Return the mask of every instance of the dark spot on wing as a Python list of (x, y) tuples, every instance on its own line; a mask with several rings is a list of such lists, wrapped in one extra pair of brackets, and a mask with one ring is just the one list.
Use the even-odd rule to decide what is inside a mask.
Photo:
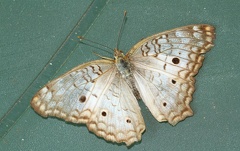
[(167, 104), (166, 102), (163, 102), (163, 103), (164, 108)]
[(179, 58), (173, 58), (172, 61), (174, 64), (179, 64), (180, 61)]
[(176, 81), (172, 79), (172, 83), (175, 84), (176, 82)]
[(86, 95), (85, 97), (84, 95), (80, 97), (79, 100), (82, 104), (83, 103), (86, 101)]
[(131, 123), (131, 120), (129, 119), (126, 120), (127, 123)]
[(106, 117), (105, 116), (108, 114), (104, 111), (102, 111), (102, 116)]

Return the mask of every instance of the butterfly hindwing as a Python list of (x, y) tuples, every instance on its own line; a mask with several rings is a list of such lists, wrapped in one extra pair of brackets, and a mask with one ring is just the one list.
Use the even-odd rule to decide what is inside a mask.
[(127, 83), (120, 77), (116, 76), (106, 91), (103, 96), (99, 101), (99, 105), (97, 106), (91, 122), (87, 123), (89, 129), (99, 136), (103, 137), (107, 140), (120, 143), (120, 142), (124, 142), (128, 145), (130, 145), (134, 142), (141, 140), (141, 136), (144, 130), (145, 130), (145, 126), (143, 118), (140, 111), (140, 107), (139, 107), (136, 99)]

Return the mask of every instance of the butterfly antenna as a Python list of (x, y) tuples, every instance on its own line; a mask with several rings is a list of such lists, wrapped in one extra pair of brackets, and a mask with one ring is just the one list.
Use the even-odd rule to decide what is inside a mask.
[(93, 52), (95, 55), (103, 59), (108, 60), (114, 60), (114, 59), (103, 56), (98, 54), (94, 52)]
[(118, 38), (116, 46), (117, 51), (118, 49), (121, 37), (123, 30), (124, 24), (125, 26), (126, 19), (127, 11), (124, 11), (124, 14), (121, 26), (120, 30), (118, 34)]
[(81, 36), (79, 36), (77, 37), (81, 40), (80, 41), (84, 40), (89, 42), (103, 47), (107, 49), (111, 50), (111, 53), (108, 51), (104, 49), (105, 52), (112, 54), (112, 52), (114, 49), (107, 46), (99, 43), (85, 38)]

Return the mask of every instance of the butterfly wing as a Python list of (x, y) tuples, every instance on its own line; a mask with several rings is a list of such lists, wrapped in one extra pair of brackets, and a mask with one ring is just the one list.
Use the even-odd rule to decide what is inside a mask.
[(131, 89), (126, 82), (126, 81), (119, 76), (113, 80), (111, 84), (100, 101), (99, 108), (95, 112), (91, 120), (91, 122), (87, 123), (88, 127), (92, 132), (97, 130), (96, 134), (105, 138), (106, 140), (115, 141), (119, 143), (122, 142), (126, 143), (127, 146), (131, 145), (134, 142), (141, 140), (141, 135), (145, 129), (144, 121), (140, 111), (140, 108), (134, 95)]
[(173, 125), (177, 124), (179, 121), (184, 120), (187, 116), (191, 116), (193, 112), (190, 107), (189, 104), (192, 99), (192, 95), (194, 91), (194, 85), (195, 81), (194, 77), (197, 73), (202, 64), (204, 57), (202, 54), (207, 52), (213, 45), (213, 39), (215, 38), (214, 27), (207, 25), (190, 25), (188, 26), (182, 27), (154, 35), (142, 40), (133, 47), (127, 54), (131, 63), (133, 66), (133, 74), (136, 81), (136, 85), (140, 93), (141, 97), (153, 115), (159, 122), (166, 121)]
[(31, 105), (36, 112), (44, 117), (53, 116), (64, 119), (64, 120), (75, 123), (85, 123), (90, 131), (103, 138), (115, 142), (124, 142), (129, 145), (136, 141), (140, 140), (142, 132), (145, 130), (145, 126), (137, 101), (126, 82), (120, 77), (119, 77), (113, 61), (109, 60), (99, 60), (95, 61), (89, 62), (75, 68), (56, 79), (50, 82), (41, 89), (33, 98), (31, 102)]

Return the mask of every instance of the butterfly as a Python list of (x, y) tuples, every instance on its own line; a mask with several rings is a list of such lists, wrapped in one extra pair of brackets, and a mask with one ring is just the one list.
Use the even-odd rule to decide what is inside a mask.
[(180, 121), (193, 114), (190, 104), (194, 90), (195, 76), (202, 64), (204, 58), (203, 54), (212, 48), (215, 37), (214, 27), (206, 24), (197, 24), (195, 25), (190, 25), (159, 33), (146, 38), (142, 40), (135, 45), (124, 55), (121, 50), (114, 49), (114, 59), (109, 59), (105, 58), (85, 63), (76, 67), (47, 84), (37, 92), (31, 101), (31, 105), (34, 110), (43, 117), (54, 116), (63, 119), (68, 122), (78, 123), (82, 123), (86, 124), (89, 130), (98, 136), (102, 137), (106, 140), (119, 143), (124, 143), (128, 146), (136, 142), (141, 140), (142, 133), (145, 131), (145, 124), (137, 100), (141, 98), (157, 121), (162, 122), (167, 121), (172, 125), (176, 125)]

